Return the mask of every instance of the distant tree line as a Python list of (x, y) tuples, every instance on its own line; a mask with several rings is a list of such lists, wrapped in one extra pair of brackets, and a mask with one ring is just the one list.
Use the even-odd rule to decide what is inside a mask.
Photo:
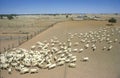
[(15, 18), (14, 17), (18, 16), (15, 14), (1, 14), (0, 17), (0, 19), (4, 19), (2, 18), (7, 17), (7, 19), (11, 20)]

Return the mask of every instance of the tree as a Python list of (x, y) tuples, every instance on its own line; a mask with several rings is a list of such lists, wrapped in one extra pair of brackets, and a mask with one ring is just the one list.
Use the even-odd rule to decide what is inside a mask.
[(68, 18), (68, 15), (66, 15), (66, 18)]
[(0, 19), (3, 19), (3, 15), (0, 15)]
[(118, 21), (114, 18), (111, 18), (107, 21), (111, 23), (116, 23)]
[(15, 18), (11, 15), (7, 15), (7, 18), (10, 20)]

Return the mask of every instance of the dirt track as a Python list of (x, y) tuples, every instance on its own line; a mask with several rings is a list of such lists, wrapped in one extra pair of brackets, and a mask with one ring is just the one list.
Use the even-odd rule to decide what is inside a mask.
[[(10, 75), (5, 71), (2, 72), (3, 78), (120, 78), (120, 60), (119, 62), (120, 56), (120, 44), (116, 43), (115, 42), (114, 47), (111, 51), (103, 51), (99, 49), (97, 49), (94, 53), (92, 50), (88, 49), (81, 53), (75, 53), (73, 54), (77, 56), (77, 60), (76, 64), (77, 64), (76, 68), (68, 68), (67, 66), (65, 70), (65, 65), (60, 67), (55, 68), (50, 70), (44, 69), (39, 70), (39, 73), (33, 74), (29, 74), (21, 75), (17, 72), (15, 71)], [(74, 33), (78, 32), (78, 33), (82, 32), (84, 33), (89, 31), (93, 31), (101, 27), (106, 26), (104, 25), (108, 23), (105, 21), (68, 21), (70, 22), (65, 22), (59, 23), (47, 30), (38, 35), (32, 39), (26, 42), (20, 46), (18, 47), (29, 49), (31, 45), (34, 45), (37, 41), (41, 41), (48, 40), (48, 41), (55, 36), (58, 37), (59, 40), (65, 42), (67, 38), (67, 33)], [(85, 57), (83, 56), (88, 56), (90, 60), (87, 62), (81, 62), (80, 59), (81, 57)], [(98, 43), (97, 46), (99, 46), (100, 49), (104, 43), (100, 45)], [(82, 46), (81, 44), (80, 47)], [(66, 75), (65, 73), (66, 71)]]

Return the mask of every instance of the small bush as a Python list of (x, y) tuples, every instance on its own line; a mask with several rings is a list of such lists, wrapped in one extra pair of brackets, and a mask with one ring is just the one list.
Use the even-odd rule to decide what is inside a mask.
[(111, 23), (116, 23), (118, 21), (114, 18), (111, 18), (107, 21)]

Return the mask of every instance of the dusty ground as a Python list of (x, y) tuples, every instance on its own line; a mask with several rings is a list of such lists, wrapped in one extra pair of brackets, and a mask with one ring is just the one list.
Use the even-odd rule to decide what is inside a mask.
[[(15, 71), (11, 73), (13, 74), (8, 74), (7, 71), (3, 70), (2, 70), (1, 74), (3, 78), (120, 78), (120, 63), (119, 58), (120, 60), (120, 44), (116, 43), (112, 44), (114, 45), (114, 48), (112, 50), (108, 51), (104, 51), (100, 49), (105, 43), (100, 44), (98, 43), (95, 45), (100, 47), (94, 52), (90, 49), (86, 49), (84, 52), (80, 53), (75, 53), (73, 54), (77, 56), (77, 64), (76, 68), (70, 68), (64, 65), (65, 66), (57, 67), (56, 68), (49, 70), (45, 69), (41, 69), (40, 68), (39, 73), (33, 74), (26, 74), (22, 75)], [(38, 41), (43, 41), (51, 39), (54, 36), (58, 37), (59, 40), (64, 42), (68, 38), (67, 33), (82, 33), (80, 32), (84, 33), (90, 31), (94, 31), (98, 29), (100, 27), (106, 27), (104, 26), (108, 23), (105, 21), (67, 21), (69, 22), (64, 22), (56, 24), (54, 27), (52, 27), (38, 35), (32, 39), (26, 42), (20, 46), (19, 47), (27, 49), (29, 49), (31, 45), (33, 45)], [(81, 57), (85, 57), (85, 56), (89, 57), (89, 61), (87, 62), (82, 62), (80, 61)], [(117, 24), (114, 25), (117, 27), (119, 27), (120, 25), (118, 22)], [(79, 47), (82, 47), (81, 43)]]

